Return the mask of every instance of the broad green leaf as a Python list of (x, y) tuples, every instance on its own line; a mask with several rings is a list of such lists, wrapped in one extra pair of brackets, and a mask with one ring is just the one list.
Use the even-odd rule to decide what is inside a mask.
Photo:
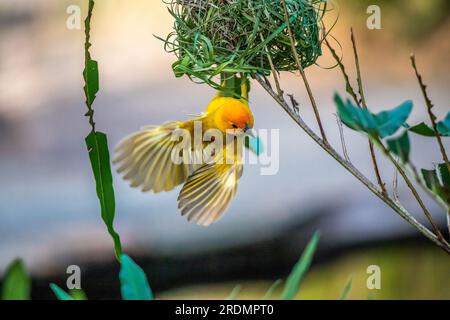
[[(434, 129), (429, 126), (423, 122), (411, 127), (405, 124), (404, 126), (410, 131), (416, 133), (416, 134), (428, 137), (435, 137), (435, 134)], [(450, 136), (450, 113), (448, 113), (446, 117), (441, 121), (436, 124), (437, 130), (437, 131), (441, 137), (446, 137)]]
[(338, 115), (343, 123), (351, 129), (364, 132), (371, 136), (384, 138), (394, 134), (405, 122), (412, 110), (412, 101), (407, 101), (392, 110), (384, 111), (377, 114), (374, 114), (367, 110), (354, 105), (348, 98), (345, 103), (338, 94), (336, 94), (334, 99), (337, 107)]
[(292, 271), (287, 280), (284, 290), (282, 294), (282, 299), (287, 300), (293, 300), (299, 291), (301, 283), (312, 262), (313, 257), (316, 250), (320, 237), (320, 233), (316, 232), (311, 239), (307, 245), (300, 259), (294, 267)]
[(423, 122), (411, 127), (407, 126), (408, 130), (414, 133), (424, 136), (430, 137), (434, 137), (435, 135), (434, 130), (427, 125)]
[(121, 247), (120, 238), (113, 226), (115, 213), (115, 200), (111, 170), (107, 138), (106, 134), (99, 132), (91, 132), (86, 138), (86, 143), (89, 153), (90, 160), (96, 183), (96, 190), (100, 203), (102, 219), (106, 225), (108, 231), (113, 239), (114, 243), (116, 257), (120, 260), (121, 252)]
[(121, 270), (119, 276), (121, 284), (121, 292), (123, 300), (152, 300), (153, 296), (146, 276), (143, 270), (127, 255), (122, 255), (121, 260)]
[(75, 300), (73, 297), (58, 286), (56, 284), (52, 283), (51, 282), (50, 287), (51, 289), (59, 301), (60, 300)]
[(393, 135), (402, 125), (407, 119), (412, 111), (413, 105), (412, 101), (408, 100), (397, 107), (393, 109), (388, 111), (384, 111), (374, 115), (375, 118), (378, 125), (377, 127), (380, 137), (383, 138)]
[(450, 136), (450, 111), (445, 118), (441, 121), (437, 123), (437, 130), (441, 136)]
[(368, 110), (357, 107), (348, 100), (345, 103), (342, 99), (339, 94), (335, 94), (334, 100), (336, 104), (339, 117), (344, 124), (353, 130), (362, 131), (372, 135), (377, 135), (377, 129), (376, 131), (377, 124), (373, 116)]
[(85, 88), (84, 86), (85, 93), (87, 100), (88, 105), (92, 105), (99, 90), (99, 78), (98, 65), (97, 61), (89, 59), (86, 62), (85, 68), (83, 72), (85, 83)]
[(408, 163), (409, 161), (410, 147), (409, 135), (408, 137), (408, 131), (405, 131), (400, 137), (393, 139), (391, 139), (387, 140), (388, 147), (390, 151), (399, 157), (403, 163)]
[(265, 151), (264, 150), (263, 144), (260, 138), (258, 137), (246, 136), (245, 139), (245, 147), (251, 151), (256, 155), (258, 156)]
[(26, 269), (22, 260), (16, 259), (7, 267), (4, 278), (3, 283), (1, 294), (1, 300), (30, 300), (31, 281)]
[(352, 286), (352, 278), (350, 278), (346, 284), (341, 294), (340, 299), (340, 300), (344, 300), (346, 299), (348, 295), (351, 290)]
[(450, 173), (445, 163), (437, 165), (437, 169), (433, 170), (422, 169), (421, 171), (426, 185), (429, 190), (437, 196), (448, 206), (450, 206)]

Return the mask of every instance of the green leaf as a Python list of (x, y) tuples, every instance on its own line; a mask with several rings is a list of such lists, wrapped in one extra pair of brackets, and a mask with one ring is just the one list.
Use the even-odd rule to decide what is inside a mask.
[(90, 105), (93, 103), (99, 90), (99, 78), (98, 63), (94, 60), (88, 59), (85, 63), (85, 68), (83, 72), (83, 76), (85, 81), (85, 85), (84, 87), (85, 93), (87, 100), (87, 104)]
[(444, 163), (442, 163), (438, 165), (438, 170), (440, 174), (443, 185), (449, 188), (450, 188), (450, 173), (446, 164)]
[(60, 300), (75, 300), (71, 295), (67, 293), (62, 289), (60, 287), (53, 283), (51, 283), (50, 286), (51, 289), (59, 301)]
[(279, 279), (275, 281), (267, 291), (262, 299), (265, 300), (270, 300), (275, 290), (281, 285), (282, 281), (283, 280)]
[(441, 121), (437, 123), (437, 130), (441, 136), (450, 136), (450, 111), (445, 118)]
[(346, 299), (348, 295), (351, 290), (352, 286), (352, 278), (350, 278), (346, 284), (341, 294), (340, 299), (340, 300), (344, 300)]
[(96, 189), (101, 208), (101, 216), (114, 242), (116, 258), (120, 260), (121, 252), (121, 247), (120, 238), (113, 226), (115, 213), (115, 200), (112, 177), (109, 154), (107, 139), (107, 137), (104, 133), (98, 132), (91, 132), (86, 138), (86, 143), (89, 153), (90, 160), (96, 183)]
[(287, 280), (284, 290), (282, 294), (282, 299), (286, 300), (290, 300), (294, 299), (298, 292), (302, 281), (312, 262), (313, 257), (316, 250), (320, 237), (320, 233), (316, 232), (311, 239), (307, 245), (300, 259), (294, 267), (292, 271)]
[[(408, 129), (408, 130), (417, 134), (420, 135), (428, 137), (435, 137), (435, 134), (434, 129), (429, 126), (423, 122), (411, 127), (407, 125), (404, 126)], [(450, 113), (448, 113), (446, 117), (441, 121), (436, 124), (437, 130), (437, 131), (441, 137), (446, 137), (450, 136)]]
[(72, 289), (74, 290), (70, 290), (69, 295), (75, 300), (88, 300), (87, 296), (83, 290), (79, 289)]
[(337, 107), (338, 115), (342, 122), (351, 129), (359, 131), (363, 131), (369, 134), (378, 134), (376, 129), (377, 125), (373, 116), (368, 110), (360, 108), (352, 104), (350, 100), (344, 102), (341, 97), (336, 93), (334, 99)]
[(409, 135), (408, 137), (408, 131), (405, 131), (400, 137), (393, 139), (391, 139), (387, 140), (388, 147), (390, 151), (399, 157), (403, 163), (408, 163), (409, 161), (410, 147)]
[(153, 296), (146, 276), (143, 270), (127, 255), (122, 255), (121, 260), (121, 270), (119, 276), (121, 284), (121, 292), (123, 300), (152, 300)]
[(384, 111), (377, 114), (373, 114), (366, 109), (363, 109), (355, 105), (349, 100), (345, 102), (342, 99), (337, 93), (334, 98), (337, 107), (338, 115), (343, 123), (351, 129), (364, 132), (371, 136), (383, 138), (392, 135), (404, 124), (412, 110), (413, 105), (411, 101), (407, 101), (392, 110)]
[(89, 4), (88, 13), (85, 22), (85, 67), (83, 71), (83, 76), (85, 84), (84, 89), (85, 94), (86, 98), (86, 104), (90, 107), (94, 100), (99, 89), (99, 78), (98, 65), (97, 61), (92, 60), (89, 50), (91, 46), (90, 40), (91, 22), (92, 14), (95, 3), (93, 0), (89, 0)]
[(260, 138), (259, 137), (245, 136), (245, 147), (251, 151), (256, 155), (258, 156), (265, 151), (264, 150), (263, 144)]
[(1, 295), (1, 300), (30, 300), (31, 281), (22, 260), (16, 259), (8, 266), (5, 273)]
[(434, 137), (435, 135), (434, 130), (427, 125), (423, 122), (411, 127), (407, 126), (408, 130), (419, 135), (430, 137)]
[(393, 109), (388, 111), (384, 111), (374, 115), (378, 126), (377, 128), (380, 136), (382, 138), (392, 135), (398, 130), (407, 119), (412, 111), (413, 105), (412, 101), (408, 100), (403, 103), (399, 106)]
[(242, 288), (242, 286), (240, 285), (238, 285), (234, 287), (232, 291), (226, 299), (227, 300), (236, 300), (236, 299)]
[(421, 172), (426, 185), (429, 190), (437, 196), (448, 206), (450, 206), (450, 173), (445, 163), (437, 165), (437, 169), (433, 170), (422, 169)]

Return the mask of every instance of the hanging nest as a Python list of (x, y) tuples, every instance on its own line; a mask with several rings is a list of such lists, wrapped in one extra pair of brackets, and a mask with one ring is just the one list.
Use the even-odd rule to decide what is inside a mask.
[[(293, 71), (298, 69), (293, 55), (281, 0), (166, 0), (169, 6), (169, 11), (174, 18), (174, 30), (164, 39), (166, 51), (174, 53), (178, 59), (173, 65), (174, 74), (179, 77), (186, 75), (195, 81), (207, 83), (216, 88), (220, 89), (220, 85), (216, 80), (218, 75), (242, 73), (249, 74), (270, 74), (271, 69), (268, 57), (269, 54), (277, 71)], [(285, 0), (287, 6), (290, 26), (295, 40), (296, 50), (303, 68), (313, 65), (321, 54), (321, 44), (323, 35), (322, 18), (326, 8), (326, 0)]]

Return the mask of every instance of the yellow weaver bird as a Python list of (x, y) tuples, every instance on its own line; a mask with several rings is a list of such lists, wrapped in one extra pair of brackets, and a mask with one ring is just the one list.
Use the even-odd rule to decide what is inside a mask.
[[(248, 94), (247, 81), (243, 79), (241, 87), (241, 98), (226, 97), (220, 93), (211, 101), (202, 115), (184, 122), (169, 122), (159, 126), (146, 127), (139, 131), (123, 139), (116, 148), (114, 161), (118, 166), (117, 170), (125, 180), (129, 180), (132, 187), (140, 187), (143, 192), (151, 191), (157, 193), (163, 191), (170, 191), (180, 184), (184, 183), (178, 198), (178, 206), (182, 213), (187, 219), (200, 225), (208, 226), (218, 220), (224, 212), (233, 198), (237, 190), (237, 183), (243, 172), (243, 165), (239, 158), (238, 154), (242, 154), (243, 147), (243, 139), (235, 139), (234, 137), (243, 136), (254, 124), (254, 119), (248, 103)], [(211, 129), (218, 129), (223, 137), (223, 153), (219, 156), (214, 157), (212, 162), (196, 164), (193, 160), (195, 153), (194, 146), (188, 152), (182, 155), (183, 162), (179, 163), (173, 161), (172, 155), (179, 142), (172, 139), (175, 131), (181, 129), (187, 130), (192, 138), (194, 134), (194, 125), (196, 121), (201, 122), (202, 134)], [(234, 143), (233, 154), (227, 154), (229, 143)], [(203, 148), (209, 143), (203, 141)], [(231, 135), (234, 139), (225, 139)]]

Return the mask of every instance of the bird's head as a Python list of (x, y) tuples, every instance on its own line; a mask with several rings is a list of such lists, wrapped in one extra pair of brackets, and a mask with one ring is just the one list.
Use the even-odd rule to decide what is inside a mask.
[(228, 98), (223, 98), (223, 103), (217, 110), (215, 117), (215, 122), (218, 129), (225, 133), (225, 132), (230, 133), (236, 135), (240, 135), (253, 128), (254, 122), (253, 116), (249, 108), (247, 103), (241, 100), (227, 97)]

